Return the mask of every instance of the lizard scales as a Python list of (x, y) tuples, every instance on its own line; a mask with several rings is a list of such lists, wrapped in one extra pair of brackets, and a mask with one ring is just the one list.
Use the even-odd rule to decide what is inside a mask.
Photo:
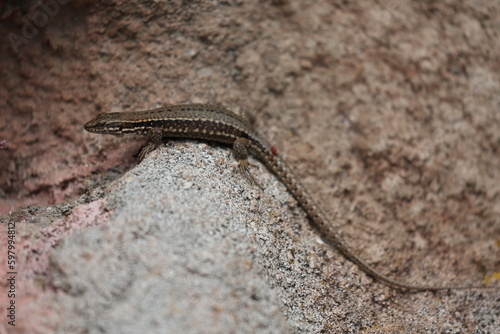
[(100, 114), (84, 125), (85, 130), (95, 133), (116, 135), (129, 134), (140, 134), (148, 137), (149, 143), (140, 154), (141, 158), (161, 144), (162, 137), (200, 139), (233, 145), (233, 149), (243, 172), (253, 181), (248, 171), (248, 151), (264, 163), (283, 183), (304, 210), (314, 225), (327, 242), (334, 245), (340, 253), (359, 267), (364, 272), (378, 281), (393, 288), (403, 290), (430, 291), (453, 289), (488, 288), (475, 286), (467, 287), (456, 286), (442, 287), (411, 285), (392, 279), (378, 271), (358, 256), (344, 240), (316, 204), (305, 188), (283, 160), (279, 157), (275, 148), (268, 143), (266, 139), (253, 129), (245, 119), (221, 106), (202, 104), (187, 104), (183, 105), (172, 105), (150, 110), (134, 112), (108, 113)]

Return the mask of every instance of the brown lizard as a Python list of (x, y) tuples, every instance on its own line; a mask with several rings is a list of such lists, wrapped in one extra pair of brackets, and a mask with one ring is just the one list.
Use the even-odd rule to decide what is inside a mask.
[(300, 182), (285, 163), (279, 156), (276, 148), (268, 143), (265, 138), (253, 129), (245, 119), (221, 106), (201, 104), (188, 104), (184, 105), (171, 105), (156, 109), (136, 112), (110, 113), (100, 114), (84, 125), (85, 130), (95, 133), (116, 135), (129, 134), (137, 134), (147, 136), (149, 140), (148, 145), (141, 150), (140, 159), (160, 145), (163, 137), (202, 139), (232, 145), (235, 156), (239, 161), (239, 165), (243, 173), (251, 180), (255, 182), (248, 169), (248, 156), (249, 152), (255, 156), (265, 164), (270, 171), (277, 175), (307, 214), (314, 225), (326, 241), (332, 244), (348, 259), (354, 263), (363, 271), (378, 281), (396, 289), (422, 291), (432, 291), (454, 289), (486, 289), (495, 287), (475, 286), (423, 286), (406, 284), (390, 278), (378, 271), (358, 256), (344, 240), (326, 217)]

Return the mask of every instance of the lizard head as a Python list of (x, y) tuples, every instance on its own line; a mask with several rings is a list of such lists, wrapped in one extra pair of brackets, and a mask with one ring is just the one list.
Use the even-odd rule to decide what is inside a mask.
[(85, 124), (84, 129), (89, 132), (94, 133), (104, 134), (121, 135), (123, 132), (123, 121), (117, 116), (121, 113), (103, 113), (98, 115), (93, 119)]

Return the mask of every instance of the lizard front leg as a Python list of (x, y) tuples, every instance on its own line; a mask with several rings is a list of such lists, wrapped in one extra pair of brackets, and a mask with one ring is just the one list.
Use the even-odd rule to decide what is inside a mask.
[(154, 150), (161, 145), (162, 141), (163, 134), (161, 129), (155, 128), (157, 129), (150, 129), (147, 134), (148, 142), (148, 144), (142, 148), (141, 152), (139, 154), (139, 159), (142, 160), (146, 157), (145, 156)]

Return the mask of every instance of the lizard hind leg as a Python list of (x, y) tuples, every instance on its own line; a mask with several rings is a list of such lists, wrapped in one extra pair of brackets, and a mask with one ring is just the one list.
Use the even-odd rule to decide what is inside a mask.
[(252, 175), (249, 170), (248, 153), (248, 148), (250, 143), (248, 139), (244, 138), (239, 138), (234, 141), (233, 146), (233, 151), (239, 163), (240, 170), (250, 182), (256, 185), (261, 188), (262, 187), (255, 179)]

